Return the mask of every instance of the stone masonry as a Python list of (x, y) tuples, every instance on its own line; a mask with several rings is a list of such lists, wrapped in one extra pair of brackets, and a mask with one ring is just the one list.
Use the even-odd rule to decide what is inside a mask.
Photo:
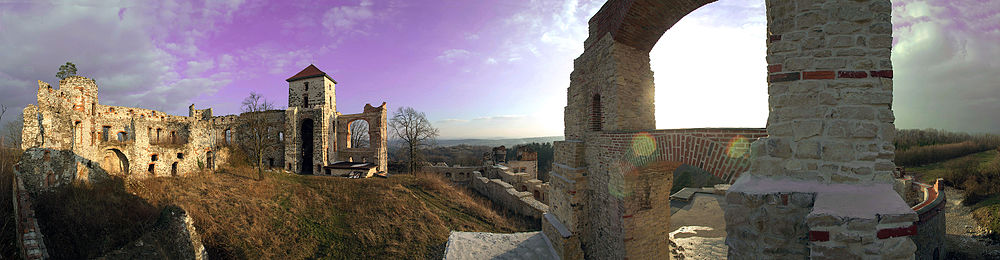
[(566, 141), (556, 142), (548, 212), (543, 219), (543, 232), (563, 259), (644, 259), (667, 258), (670, 174), (681, 162), (716, 168), (709, 171), (734, 184), (727, 195), (727, 242), (730, 259), (804, 258), (829, 259), (884, 258), (913, 258), (915, 247), (910, 237), (918, 215), (892, 190), (894, 117), (891, 109), (892, 91), (890, 2), (886, 0), (766, 1), (768, 29), (767, 44), (769, 115), (766, 133), (745, 135), (742, 142), (729, 142), (734, 149), (722, 149), (696, 134), (658, 137), (654, 129), (653, 74), (649, 66), (649, 52), (665, 31), (687, 14), (714, 0), (609, 0), (589, 22), (590, 30), (583, 54), (575, 60), (564, 117)]
[[(98, 87), (94, 80), (73, 75), (60, 81), (58, 90), (39, 80), (38, 105), (28, 105), (23, 111), (24, 129), (22, 136), (23, 148), (45, 148), (73, 153), (81, 171), (69, 174), (78, 175), (91, 173), (137, 177), (180, 176), (202, 169), (215, 169), (219, 163), (225, 162), (230, 150), (242, 137), (240, 128), (245, 122), (244, 115), (212, 116), (212, 109), (196, 109), (191, 105), (188, 116), (176, 116), (148, 109), (103, 105), (98, 102)], [(298, 173), (308, 174), (321, 172), (321, 168), (339, 161), (367, 161), (377, 164), (378, 170), (384, 172), (387, 164), (386, 145), (386, 104), (376, 107), (367, 104), (361, 114), (342, 114), (336, 111), (335, 98), (335, 80), (311, 64), (306, 69), (287, 80), (289, 85), (288, 109), (261, 112), (269, 132), (277, 143), (265, 151), (263, 162), (266, 167), (280, 167)], [(363, 149), (353, 149), (341, 140), (349, 140), (349, 132), (344, 130), (352, 120), (367, 120), (370, 125), (371, 147)], [(88, 179), (87, 176), (54, 176), (72, 179)]]

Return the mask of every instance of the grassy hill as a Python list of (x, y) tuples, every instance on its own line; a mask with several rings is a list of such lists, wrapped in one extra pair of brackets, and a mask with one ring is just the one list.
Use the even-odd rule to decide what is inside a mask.
[[(67, 259), (91, 258), (128, 244), (156, 222), (157, 212), (169, 206), (181, 206), (191, 216), (211, 259), (441, 259), (449, 231), (521, 232), (539, 229), (539, 223), (510, 215), (493, 207), (489, 201), (464, 188), (452, 186), (441, 179), (429, 176), (395, 175), (389, 178), (353, 179), (317, 176), (305, 176), (276, 171), (266, 172), (266, 178), (261, 181), (250, 179), (257, 174), (250, 168), (197, 174), (179, 178), (166, 177), (126, 182), (109, 182), (91, 185), (72, 185), (59, 192), (43, 196), (45, 207), (39, 208), (47, 243), (54, 258)], [(2, 224), (4, 235), (0, 241), (1, 259), (16, 257), (16, 246), (13, 238), (12, 215), (4, 213)], [(3, 205), (11, 205), (8, 181)], [(2, 177), (11, 178), (8, 168)]]
[(255, 181), (246, 177), (252, 174), (217, 173), (187, 178), (156, 178), (141, 182), (139, 195), (157, 206), (178, 205), (187, 210), (192, 217), (212, 258), (287, 259), (316, 258), (351, 259), (395, 259), (404, 258), (413, 259), (440, 258), (450, 230), (501, 232), (515, 232), (537, 229), (537, 225), (523, 219), (505, 216), (502, 212), (494, 210), (488, 201), (436, 178), (424, 176), (395, 175), (390, 178), (350, 179), (315, 176), (304, 176), (270, 171), (264, 181)]

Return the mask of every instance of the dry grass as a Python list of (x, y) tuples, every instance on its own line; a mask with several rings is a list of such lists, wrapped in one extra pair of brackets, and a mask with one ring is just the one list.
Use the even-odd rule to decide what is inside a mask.
[(403, 258), (416, 259), (439, 258), (450, 230), (501, 232), (527, 231), (530, 222), (504, 216), (480, 199), (439, 179), (422, 176), (397, 175), (387, 179), (349, 179), (314, 176), (301, 176), (278, 172), (267, 172), (265, 180), (256, 182), (249, 177), (256, 173), (247, 168), (184, 178), (160, 178), (143, 181), (144, 190), (138, 193), (155, 205), (178, 205), (186, 209), (193, 218), (213, 259), (274, 259), (329, 258), (340, 259), (367, 258), (392, 259)]

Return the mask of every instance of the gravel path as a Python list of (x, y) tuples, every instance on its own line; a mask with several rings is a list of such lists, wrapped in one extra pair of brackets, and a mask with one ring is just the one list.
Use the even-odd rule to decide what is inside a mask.
[(983, 231), (972, 217), (971, 208), (961, 204), (964, 199), (964, 193), (960, 190), (949, 187), (945, 187), (945, 192), (947, 200), (946, 210), (946, 247), (948, 254), (948, 259), (1000, 259), (1000, 246), (997, 242), (980, 236)]

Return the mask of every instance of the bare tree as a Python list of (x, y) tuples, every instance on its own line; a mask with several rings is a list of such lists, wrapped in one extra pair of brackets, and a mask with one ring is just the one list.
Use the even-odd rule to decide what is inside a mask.
[(349, 123), (350, 139), (351, 137), (350, 143), (352, 148), (370, 147), (370, 143), (369, 126), (368, 122), (364, 120), (356, 120)]
[(413, 173), (416, 167), (419, 156), (419, 149), (431, 145), (438, 134), (438, 129), (434, 128), (426, 118), (425, 114), (409, 107), (401, 107), (394, 113), (388, 124), (396, 137), (400, 139), (407, 150), (407, 156), (408, 172)]
[(0, 137), (0, 139), (6, 139), (5, 143), (15, 148), (20, 149), (21, 145), (21, 141), (23, 128), (23, 121), (15, 119), (4, 124), (5, 132), (3, 137)]
[(237, 127), (236, 136), (236, 140), (239, 146), (254, 160), (258, 175), (258, 180), (263, 180), (263, 158), (266, 151), (280, 144), (276, 130), (267, 121), (266, 111), (274, 109), (273, 104), (267, 101), (259, 93), (251, 92), (249, 96), (242, 101), (240, 123)]

